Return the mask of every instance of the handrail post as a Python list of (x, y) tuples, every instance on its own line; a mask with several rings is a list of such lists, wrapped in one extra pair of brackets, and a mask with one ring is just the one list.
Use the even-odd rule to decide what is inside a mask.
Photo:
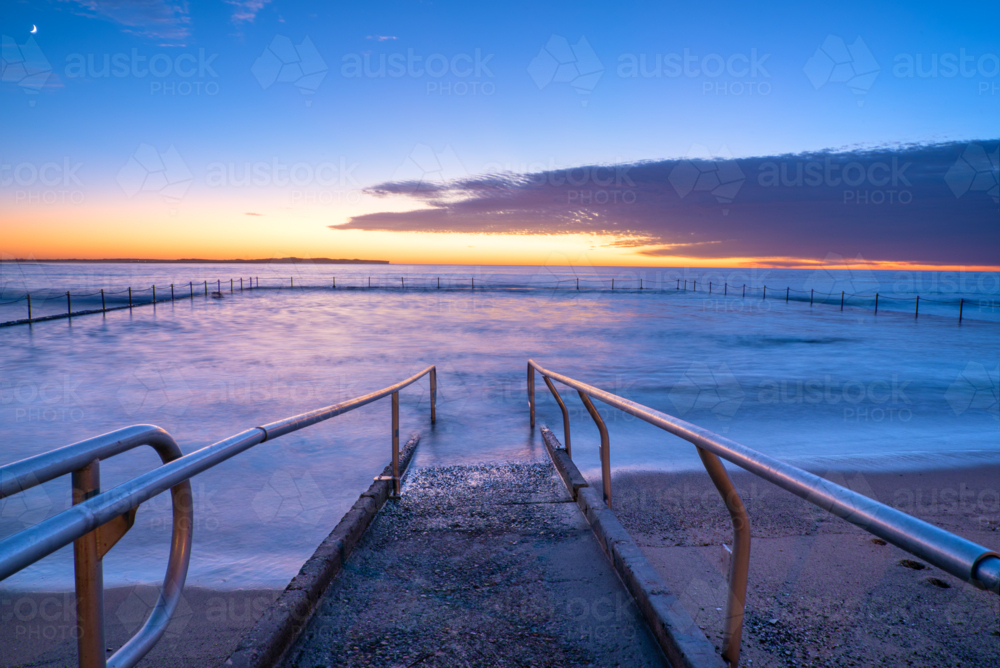
[(566, 451), (568, 457), (572, 457), (571, 453), (570, 424), (567, 408), (553, 384), (547, 376), (543, 375), (543, 379), (553, 395), (561, 409), (563, 417), (564, 427), (564, 443)]
[(728, 592), (725, 623), (723, 631), (722, 658), (733, 668), (739, 665), (739, 659), (748, 577), (751, 541), (749, 517), (741, 499), (718, 456), (701, 448), (696, 446), (699, 455), (709, 475), (723, 499), (731, 517), (734, 534), (733, 551), (728, 575)]
[(32, 313), (31, 302), (30, 293), (27, 293), (27, 298), (28, 318), (29, 323), (32, 319)]
[(132, 302), (132, 293), (130, 285), (128, 288), (128, 295), (129, 305), (130, 311), (133, 307)]
[[(66, 294), (67, 298), (67, 316), (71, 316), (72, 314), (71, 301), (71, 294), (68, 290)], [(961, 321), (961, 315), (960, 313), (960, 317), (959, 321)]]
[(391, 397), (392, 415), (392, 461), (394, 492), (394, 497), (400, 497), (399, 458), (399, 398), (398, 391), (392, 393)]
[(534, 368), (530, 361), (529, 362), (527, 368), (527, 386), (530, 420), (530, 426), (533, 430), (535, 426), (535, 389)]
[[(79, 663), (80, 668), (105, 668), (107, 658), (104, 627), (103, 574), (98, 542), (98, 535), (96, 529), (74, 541), (74, 555), (77, 621), (77, 639)], [(99, 460), (95, 459), (81, 469), (72, 473), (72, 500), (74, 505), (81, 503), (100, 493), (100, 479)]]
[(104, 289), (101, 289), (102, 307), (102, 312), (106, 312), (105, 293)]
[(436, 366), (430, 370), (430, 398), (431, 420), (432, 424), (436, 423), (436, 401), (437, 387)]
[(155, 309), (156, 299), (155, 286), (155, 282), (152, 287), (152, 302), (154, 306), (154, 310)]
[(608, 432), (604, 422), (591, 400), (584, 392), (577, 390), (580, 397), (599, 429), (601, 437), (601, 445), (600, 452), (604, 500), (608, 508), (612, 509), (611, 493), (609, 439)]

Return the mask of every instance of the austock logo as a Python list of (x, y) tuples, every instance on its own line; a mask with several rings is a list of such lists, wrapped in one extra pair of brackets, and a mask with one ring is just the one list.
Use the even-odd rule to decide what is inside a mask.
[[(18, 45), (14, 38), (4, 35), (0, 39), (0, 81), (19, 85), (27, 95), (37, 95), (42, 88), (47, 84), (49, 78), (52, 74), (53, 68), (33, 37), (29, 37), (23, 45)], [(36, 100), (30, 100), (29, 105), (34, 106)]]
[(291, 83), (303, 94), (315, 94), (327, 74), (328, 67), (308, 35), (297, 46), (286, 36), (276, 35), (253, 64), (251, 71), (263, 89), (267, 89), (275, 83)]
[[(134, 635), (142, 626), (156, 605), (160, 597), (160, 591), (158, 587), (148, 586), (135, 586), (129, 592), (120, 605), (115, 609), (114, 616), (122, 625), (129, 635)], [(165, 638), (175, 640), (180, 637), (194, 615), (194, 610), (182, 594), (166, 629)]]
[(859, 253), (854, 260), (849, 260), (838, 254), (829, 252), (824, 259), (822, 266), (816, 269), (809, 277), (803, 286), (805, 290), (813, 290), (817, 292), (837, 295), (841, 292), (851, 295), (864, 292), (873, 293), (881, 289), (881, 284), (877, 279), (870, 263)]
[[(575, 45), (570, 45), (567, 39), (553, 34), (528, 66), (528, 73), (540, 91), (552, 83), (566, 83), (573, 87), (579, 94), (589, 94), (594, 90), (604, 71), (604, 67), (586, 38), (582, 36)], [(586, 99), (581, 102), (586, 107)]]
[(178, 368), (170, 363), (149, 363), (135, 368), (117, 392), (118, 401), (129, 417), (137, 414), (146, 415), (160, 413), (176, 417), (182, 415), (186, 410), (192, 398), (190, 390)]
[[(849, 46), (841, 37), (829, 35), (804, 66), (803, 70), (813, 86), (817, 90), (829, 83), (843, 83), (857, 95), (864, 95), (872, 86), (881, 69), (870, 50), (859, 35)], [(858, 105), (862, 106), (865, 101), (858, 99)]]
[(128, 198), (132, 198), (140, 192), (150, 192), (159, 193), (167, 202), (179, 202), (185, 195), (193, 179), (193, 175), (172, 143), (164, 153), (159, 153), (154, 146), (143, 143), (136, 150), (119, 172), (116, 180)]
[[(0, 499), (0, 519), (19, 523), (23, 527), (32, 526), (47, 518), (54, 505), (53, 500), (41, 485), (36, 485)], [(0, 480), (5, 475), (0, 471)]]
[(42, 163), (22, 162), (14, 164), (0, 162), (0, 188), (14, 187), (14, 199), (16, 203), (43, 204), (59, 204), (66, 203), (79, 204), (84, 201), (83, 185), (78, 174), (83, 164), (64, 156), (61, 162), (50, 161)]
[[(668, 397), (674, 406), (678, 415), (682, 417), (690, 413), (700, 411), (709, 411), (719, 419), (727, 422), (734, 417), (745, 399), (746, 394), (727, 364), (723, 362), (713, 371), (704, 362), (693, 362), (680, 380), (669, 390)], [(724, 426), (722, 432), (728, 431), (728, 426)]]
[(289, 467), (276, 470), (262, 490), (255, 495), (251, 502), (251, 506), (260, 519), (265, 522), (277, 521), (286, 522), (290, 521), (311, 526), (317, 525), (321, 520), (329, 504), (308, 470), (297, 470)]
[(946, 173), (944, 179), (956, 198), (960, 198), (970, 191), (979, 192), (985, 192), (996, 203), (1000, 203), (1000, 145), (991, 153), (987, 154), (986, 149), (978, 144), (969, 143), (961, 155)]
[[(693, 53), (686, 47), (682, 53), (622, 54), (618, 57), (617, 75), (622, 78), (677, 78), (684, 77), (690, 79), (703, 78), (702, 95), (712, 94), (726, 96), (765, 96), (771, 93), (771, 83), (760, 80), (771, 76), (765, 66), (769, 53), (761, 55), (755, 47), (748, 53), (733, 53), (726, 57), (718, 53), (712, 53), (702, 56)], [(731, 80), (717, 81), (726, 75)]]
[(218, 73), (214, 70), (213, 61), (218, 57), (219, 53), (207, 54), (204, 48), (200, 48), (197, 53), (183, 53), (176, 55), (157, 53), (150, 56), (141, 54), (134, 47), (130, 53), (117, 53), (91, 54), (74, 53), (67, 56), (64, 74), (68, 79), (85, 78), (90, 80), (113, 77), (118, 79), (127, 78), (144, 79), (151, 76), (150, 93), (175, 96), (205, 95), (216, 95), (219, 91), (219, 84), (211, 79), (218, 79)]
[(440, 152), (426, 144), (418, 143), (394, 172), (392, 176), (392, 182), (410, 185), (410, 190), (414, 192), (433, 190), (453, 180), (465, 177), (469, 174), (455, 152), (450, 146), (445, 146)]
[[(431, 79), (426, 85), (426, 94), (465, 96), (470, 95), (493, 95), (497, 87), (490, 79), (494, 77), (489, 64), (495, 54), (486, 54), (478, 47), (471, 53), (459, 53), (448, 55), (442, 53), (418, 54), (410, 47), (405, 54), (401, 52), (388, 53), (347, 53), (342, 58), (341, 75), (345, 78), (363, 78), (422, 79), (426, 76)], [(446, 77), (454, 81), (444, 81)]]
[(827, 155), (823, 160), (764, 162), (759, 165), (758, 184), (763, 187), (808, 187), (843, 188), (843, 204), (909, 204), (914, 197), (909, 189), (912, 185), (905, 172), (913, 165), (909, 162), (900, 163), (895, 155), (888, 162), (879, 160), (868, 162), (853, 160), (845, 163)]
[[(688, 151), (687, 159), (676, 163), (667, 178), (681, 199), (693, 192), (706, 192), (714, 196), (719, 204), (731, 204), (745, 181), (746, 177), (739, 165), (725, 146), (721, 147), (718, 153), (713, 155), (706, 147), (696, 144)], [(724, 207), (723, 214), (727, 216), (729, 209)]]
[(993, 420), (1000, 420), (1000, 365), (990, 371), (984, 364), (970, 361), (945, 392), (945, 398), (956, 415), (959, 416), (968, 411), (977, 410), (992, 414)]

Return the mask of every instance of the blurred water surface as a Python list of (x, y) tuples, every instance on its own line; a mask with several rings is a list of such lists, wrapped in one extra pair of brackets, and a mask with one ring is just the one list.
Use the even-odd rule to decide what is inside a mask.
[[(0, 461), (9, 462), (131, 424), (152, 423), (169, 430), (187, 453), (249, 427), (376, 390), (435, 363), (439, 370), (438, 424), (429, 425), (427, 380), (401, 392), (401, 432), (421, 431), (418, 462), (428, 465), (542, 456), (540, 437), (528, 427), (524, 364), (529, 357), (550, 368), (732, 437), (755, 449), (817, 469), (957, 466), (1000, 458), (998, 326), (988, 307), (958, 326), (956, 313), (925, 311), (915, 321), (911, 311), (881, 305), (877, 316), (868, 308), (771, 299), (770, 287), (893, 294), (901, 300), (915, 294), (995, 300), (994, 274), (938, 275), (780, 270), (721, 270), (501, 267), (124, 265), (4, 265), (6, 297), (20, 289), (89, 291), (133, 285), (226, 280), (223, 299), (199, 297), (121, 311), (0, 329)], [(195, 545), (189, 583), (216, 588), (283, 587), (389, 458), (390, 408), (388, 400), (268, 443), (195, 478)], [(141, 507), (135, 528), (104, 560), (108, 586), (161, 579), (171, 532), (167, 494)], [(602, 409), (611, 432), (613, 468), (684, 470), (701, 467), (692, 446), (620, 413)], [(69, 506), (69, 480), (61, 478), (0, 506), (0, 535), (8, 535)], [(35, 590), (68, 588), (72, 582), (71, 550), (64, 550), (4, 582), (6, 586)], [(563, 393), (572, 409), (575, 457), (590, 476), (597, 472), (597, 431), (576, 397)], [(157, 465), (153, 451), (136, 451), (101, 464), (104, 489)], [(539, 421), (562, 433), (559, 409), (539, 381)], [(228, 279), (259, 274), (262, 289), (228, 292)], [(734, 297), (732, 285), (769, 286), (768, 299)], [(675, 280), (699, 281), (698, 292), (676, 289)]]

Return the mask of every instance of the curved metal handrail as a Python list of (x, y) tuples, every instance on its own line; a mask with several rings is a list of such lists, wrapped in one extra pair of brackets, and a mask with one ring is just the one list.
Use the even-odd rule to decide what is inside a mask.
[[(151, 425), (137, 425), (118, 430), (0, 467), (0, 498), (5, 498), (66, 474), (74, 474), (74, 497), (84, 496), (99, 489), (99, 461), (145, 445), (154, 448), (164, 465), (184, 456), (175, 440), (164, 429)], [(131, 666), (138, 662), (161, 637), (180, 599), (188, 569), (193, 535), (193, 508), (190, 482), (185, 480), (172, 487), (173, 528), (168, 563), (160, 595), (149, 617), (139, 631), (108, 660), (112, 666)], [(92, 634), (79, 649), (86, 663), (98, 663), (106, 656), (103, 626), (98, 620), (103, 614), (103, 577), (100, 569), (78, 563), (76, 571), (78, 595), (78, 618), (82, 627), (91, 629)], [(78, 561), (96, 562), (98, 549), (97, 536), (93, 533), (92, 538), (75, 548), (85, 552), (75, 555)], [(33, 562), (23, 559), (11, 565), (17, 571)], [(131, 526), (133, 516), (127, 519), (121, 535)], [(122, 516), (132, 508), (113, 516), (110, 521)], [(80, 539), (81, 534), (60, 545)]]
[[(93, 532), (167, 489), (186, 490), (187, 498), (174, 491), (174, 532), (163, 592), (143, 628), (109, 659), (106, 665), (121, 668), (133, 667), (155, 644), (166, 628), (183, 588), (191, 548), (192, 508), (190, 493), (190, 478), (256, 445), (356, 409), (390, 395), (393, 399), (393, 475), (397, 495), (399, 491), (398, 451), (398, 391), (430, 374), (431, 421), (436, 421), (436, 367), (431, 366), (405, 380), (360, 397), (250, 429), (183, 456), (168, 433), (157, 427), (141, 425), (121, 430), (0, 467), (0, 497), (8, 496), (69, 472), (76, 474), (102, 458), (145, 444), (154, 445), (162, 455), (173, 454), (172, 443), (177, 456), (155, 469), (102, 493), (81, 500), (69, 509), (0, 541), (0, 580), (69, 544)], [(104, 665), (103, 617), (99, 615), (100, 656), (80, 657), (81, 665)], [(179, 532), (179, 523), (187, 530)]]
[[(528, 364), (531, 424), (535, 422), (534, 371), (678, 436), (697, 446), (704, 462), (706, 454), (722, 458), (919, 557), (974, 586), (1000, 594), (1000, 554), (994, 551), (815, 475), (687, 422), (544, 368), (529, 359)], [(749, 525), (747, 525), (745, 558), (738, 559), (737, 552), (740, 546), (738, 531), (734, 549), (730, 583), (730, 602), (739, 583), (732, 580), (742, 568), (743, 589), (749, 562)], [(733, 487), (730, 493), (723, 493), (734, 522), (734, 532), (737, 520), (732, 502), (739, 499)], [(732, 662), (738, 659), (738, 634), (733, 654), (726, 655), (724, 642), (723, 657)], [(729, 479), (722, 468), (710, 473), (714, 482), (720, 473)], [(729, 609), (729, 620), (735, 611)], [(742, 620), (742, 604), (738, 615)], [(604, 486), (609, 490), (609, 479)]]

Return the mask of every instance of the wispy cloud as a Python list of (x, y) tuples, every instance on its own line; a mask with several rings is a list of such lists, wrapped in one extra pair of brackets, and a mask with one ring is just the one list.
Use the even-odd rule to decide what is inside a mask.
[(110, 20), (123, 26), (126, 32), (147, 38), (158, 39), (171, 44), (182, 44), (190, 34), (191, 23), (187, 1), (171, 2), (167, 0), (61, 0), (73, 2), (83, 8), (86, 15)]
[(830, 251), (853, 257), (859, 252), (873, 260), (958, 264), (995, 265), (1000, 251), (997, 194), (996, 140), (972, 143), (979, 148), (970, 153), (968, 144), (911, 145), (876, 149), (795, 154), (738, 159), (694, 159), (649, 161), (623, 165), (594, 165), (532, 173), (489, 174), (442, 183), (404, 181), (381, 183), (366, 191), (374, 196), (407, 196), (423, 206), (409, 212), (380, 212), (356, 216), (333, 229), (468, 233), (537, 234), (589, 233), (608, 236), (608, 245), (637, 247), (646, 255), (679, 255), (696, 258), (755, 257), (824, 258)]
[(253, 22), (258, 12), (271, 1), (269, 0), (223, 0), (226, 4), (234, 6), (232, 20), (234, 23)]
[(263, 214), (254, 212), (245, 212), (245, 215), (249, 216), (253, 216), (258, 217), (263, 216)]
[(365, 39), (380, 41), (378, 42), (393, 40), (397, 40), (397, 36), (383, 36), (379, 35), (373, 36), (369, 35)]

